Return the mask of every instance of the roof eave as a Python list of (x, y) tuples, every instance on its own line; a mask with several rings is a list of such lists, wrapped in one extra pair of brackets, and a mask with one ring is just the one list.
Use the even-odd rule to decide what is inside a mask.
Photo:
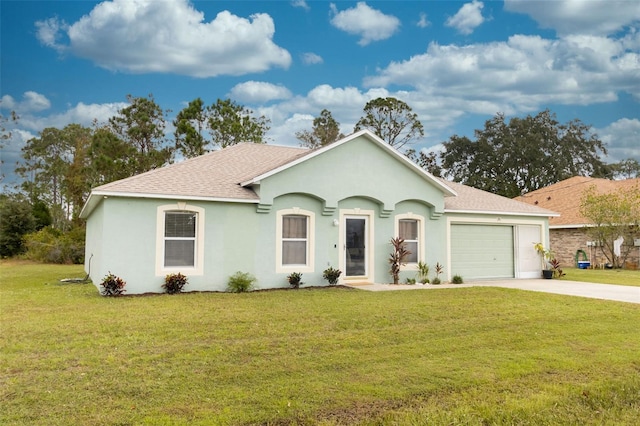
[(502, 215), (511, 216), (519, 216), (542, 217), (557, 217), (561, 216), (558, 213), (550, 212), (549, 213), (541, 212), (536, 213), (532, 212), (515, 212), (503, 211), (481, 210), (459, 209), (446, 209), (445, 207), (444, 212), (447, 213), (470, 214)]
[(239, 203), (250, 204), (258, 204), (260, 199), (249, 199), (237, 198), (219, 197), (184, 195), (145, 193), (135, 193), (111, 191), (92, 191), (88, 199), (80, 213), (80, 218), (87, 218), (99, 203), (101, 199), (110, 197), (131, 198), (163, 199), (172, 200), (198, 201), (219, 202)]

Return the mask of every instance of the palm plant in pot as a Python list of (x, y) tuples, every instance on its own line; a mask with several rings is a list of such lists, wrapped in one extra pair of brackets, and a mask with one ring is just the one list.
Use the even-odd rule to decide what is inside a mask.
[(554, 256), (552, 251), (545, 249), (542, 243), (535, 243), (534, 248), (541, 256), (542, 268), (542, 272), (543, 278), (548, 279), (553, 278), (554, 273), (552, 267), (550, 263), (551, 260)]

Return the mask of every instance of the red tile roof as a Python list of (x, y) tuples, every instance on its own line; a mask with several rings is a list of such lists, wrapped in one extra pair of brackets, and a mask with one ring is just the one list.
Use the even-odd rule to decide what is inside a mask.
[(553, 227), (576, 227), (586, 225), (590, 222), (580, 214), (580, 206), (584, 191), (595, 185), (596, 193), (604, 194), (636, 188), (640, 189), (640, 178), (630, 179), (617, 181), (590, 177), (576, 176), (515, 198), (517, 200), (561, 213), (559, 217), (550, 218), (549, 225)]

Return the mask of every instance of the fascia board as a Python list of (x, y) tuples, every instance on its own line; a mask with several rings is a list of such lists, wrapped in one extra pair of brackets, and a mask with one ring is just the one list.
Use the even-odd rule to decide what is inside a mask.
[(143, 193), (131, 193), (111, 191), (93, 191), (90, 195), (88, 199), (80, 213), (80, 218), (86, 218), (97, 205), (100, 199), (109, 197), (130, 198), (164, 199), (194, 201), (222, 202), (235, 203), (256, 204), (260, 203), (258, 199), (241, 199), (235, 198), (213, 197), (181, 195), (167, 194)]
[(542, 217), (559, 217), (561, 214), (553, 213), (532, 213), (520, 212), (498, 211), (469, 210), (444, 209), (444, 213), (459, 214), (474, 214), (497, 215), (519, 216)]

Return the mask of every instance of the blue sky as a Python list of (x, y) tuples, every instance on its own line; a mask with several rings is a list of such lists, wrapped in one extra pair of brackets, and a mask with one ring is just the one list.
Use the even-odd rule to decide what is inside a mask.
[(505, 1), (233, 1), (141, 0), (81, 1), (0, 1), (0, 5), (1, 33), (0, 113), (5, 117), (15, 110), (21, 118), (17, 124), (9, 124), (13, 137), (1, 152), (6, 185), (13, 181), (13, 168), (24, 142), (48, 126), (61, 128), (70, 123), (89, 125), (95, 120), (103, 123), (125, 105), (126, 95), (145, 96), (151, 93), (162, 107), (170, 110), (169, 121), (190, 101), (199, 96), (207, 105), (228, 97), (271, 119), (270, 144), (298, 145), (295, 132), (309, 128), (322, 109), (329, 109), (345, 134), (351, 133), (367, 101), (379, 97), (394, 96), (408, 103), (419, 116), (426, 133), (412, 148), (436, 151), (453, 134), (470, 136), (497, 112), (509, 117), (534, 114), (548, 107), (562, 123), (577, 118), (590, 125), (609, 148), (608, 163), (632, 157), (640, 162), (640, 2), (635, 0)]

